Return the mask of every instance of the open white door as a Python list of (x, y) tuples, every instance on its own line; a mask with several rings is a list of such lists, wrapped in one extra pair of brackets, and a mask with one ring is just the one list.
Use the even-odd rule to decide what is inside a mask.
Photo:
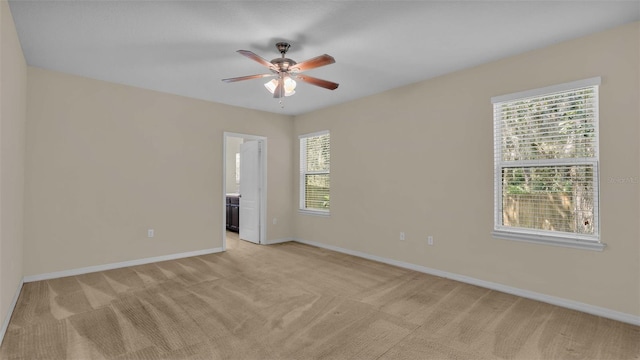
[(260, 141), (247, 141), (240, 145), (240, 182), (239, 186), (240, 198), (239, 204), (240, 208), (239, 231), (239, 238), (259, 244), (260, 238), (260, 185), (261, 181), (260, 176)]

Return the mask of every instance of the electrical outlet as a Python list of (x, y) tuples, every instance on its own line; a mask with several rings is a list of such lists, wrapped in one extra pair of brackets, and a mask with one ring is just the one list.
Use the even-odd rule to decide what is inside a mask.
[(429, 236), (428, 235), (427, 240), (428, 245), (433, 245), (434, 243), (433, 236)]
[(153, 238), (154, 236), (154, 229), (148, 229), (148, 230), (147, 234), (148, 238)]
[(275, 225), (277, 224), (277, 218), (274, 217), (272, 222), (274, 226)]
[(400, 240), (403, 241), (405, 240), (405, 234), (404, 232), (400, 232)]

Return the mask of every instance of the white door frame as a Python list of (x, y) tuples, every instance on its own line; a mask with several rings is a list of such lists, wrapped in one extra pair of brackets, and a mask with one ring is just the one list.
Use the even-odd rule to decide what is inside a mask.
[(255, 135), (229, 132), (223, 132), (223, 153), (222, 190), (222, 247), (225, 252), (226, 248), (226, 202), (227, 156), (227, 137), (237, 137), (249, 140), (259, 141), (261, 146), (259, 175), (261, 179), (258, 180), (260, 194), (259, 195), (260, 202), (259, 217), (259, 244), (266, 244), (266, 220), (267, 198), (267, 137)]

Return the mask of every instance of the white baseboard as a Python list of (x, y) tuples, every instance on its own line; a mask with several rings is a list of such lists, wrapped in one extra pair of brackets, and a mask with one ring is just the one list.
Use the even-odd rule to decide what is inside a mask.
[(266, 240), (265, 245), (270, 245), (282, 243), (294, 241), (296, 240), (292, 238), (284, 238), (282, 239), (278, 239)]
[(502, 292), (547, 303), (554, 305), (595, 315), (631, 324), (640, 326), (640, 316), (625, 313), (584, 303), (517, 288), (474, 278), (418, 265), (382, 257), (313, 241), (297, 239), (293, 241), (355, 256), (408, 269), (424, 273), (454, 280)]
[(2, 344), (5, 334), (8, 328), (9, 323), (18, 300), (24, 281), (25, 280), (20, 280), (17, 289), (15, 293), (4, 320), (0, 329), (0, 345)]
[(146, 264), (189, 257), (221, 252), (224, 250), (220, 247), (189, 252), (179, 253), (147, 258), (140, 259), (122, 262), (99, 265), (80, 268), (72, 269), (49, 273), (26, 276), (24, 278), (24, 282), (30, 282), (64, 277), (78, 275), (95, 272), (109, 270), (126, 267)]

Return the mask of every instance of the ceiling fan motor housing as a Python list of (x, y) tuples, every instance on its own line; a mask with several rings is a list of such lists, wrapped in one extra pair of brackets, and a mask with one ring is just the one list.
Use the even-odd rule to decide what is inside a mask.
[(294, 60), (287, 58), (281, 57), (283, 58), (278, 58), (271, 60), (271, 63), (280, 71), (287, 72), (291, 66), (297, 64)]

